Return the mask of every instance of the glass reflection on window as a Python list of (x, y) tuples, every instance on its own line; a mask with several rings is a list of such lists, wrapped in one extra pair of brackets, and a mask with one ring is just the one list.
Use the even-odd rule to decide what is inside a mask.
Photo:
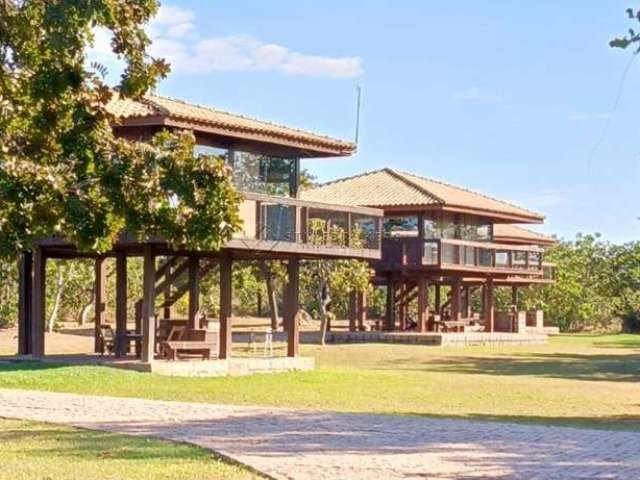
[(252, 153), (235, 151), (233, 157), (233, 180), (236, 187), (242, 191), (280, 196), (295, 196), (296, 159), (277, 157)]

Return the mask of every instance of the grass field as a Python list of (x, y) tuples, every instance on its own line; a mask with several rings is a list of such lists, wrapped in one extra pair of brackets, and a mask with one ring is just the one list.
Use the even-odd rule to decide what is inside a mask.
[(549, 344), (541, 346), (444, 348), (406, 345), (371, 344), (315, 346), (304, 345), (301, 353), (317, 357), (317, 371), (230, 378), (171, 378), (101, 367), (78, 366), (72, 367), (44, 365), (36, 363), (0, 365), (0, 388), (24, 388), (68, 392), (175, 400), (298, 407), (343, 411), (422, 415), (523, 422), (548, 423), (588, 427), (640, 430), (640, 335), (563, 335), (552, 338)]
[(92, 432), (40, 423), (0, 419), (0, 433), (1, 457), (0, 480), (83, 480), (87, 479), (156, 480), (182, 479), (197, 480), (245, 480), (261, 478), (244, 468), (226, 463), (215, 457), (209, 451), (196, 447), (157, 440), (131, 437), (106, 433)]

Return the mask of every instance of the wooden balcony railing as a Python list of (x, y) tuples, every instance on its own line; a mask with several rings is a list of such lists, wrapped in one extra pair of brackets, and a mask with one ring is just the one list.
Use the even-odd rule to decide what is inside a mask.
[(381, 244), (382, 211), (370, 208), (334, 205), (289, 198), (250, 193), (243, 193), (244, 199), (240, 207), (240, 214), (243, 221), (243, 229), (234, 237), (240, 239), (252, 239), (278, 243), (283, 242), (302, 245), (309, 248), (328, 248), (375, 251), (379, 255)]
[(523, 246), (453, 239), (390, 238), (383, 240), (383, 251), (382, 262), (387, 268), (406, 267), (424, 267), (445, 270), (474, 271), (496, 272), (500, 271), (510, 274), (543, 275), (543, 249), (535, 246)]

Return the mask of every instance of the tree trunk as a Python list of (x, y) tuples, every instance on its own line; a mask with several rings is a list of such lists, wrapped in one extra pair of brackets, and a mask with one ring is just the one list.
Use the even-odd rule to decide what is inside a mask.
[(326, 280), (320, 280), (316, 294), (319, 307), (320, 325), (320, 343), (323, 347), (326, 343), (326, 336), (328, 320), (328, 312), (327, 308), (331, 300), (328, 284)]
[(60, 270), (57, 271), (56, 287), (56, 291), (54, 305), (50, 316), (47, 323), (47, 330), (50, 334), (53, 330), (54, 325), (58, 319), (65, 284), (64, 277)]
[(274, 331), (278, 329), (279, 320), (278, 315), (277, 295), (274, 276), (269, 267), (265, 261), (261, 261), (259, 266), (267, 287), (267, 292), (271, 322), (271, 327)]
[(81, 308), (78, 317), (78, 324), (83, 327), (88, 321), (88, 317), (94, 302), (94, 292), (95, 291), (91, 290), (91, 295), (89, 299)]

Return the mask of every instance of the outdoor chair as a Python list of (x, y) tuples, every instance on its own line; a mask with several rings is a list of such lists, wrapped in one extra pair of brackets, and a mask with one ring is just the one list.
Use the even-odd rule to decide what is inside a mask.
[(257, 344), (259, 340), (264, 342), (263, 351), (263, 355), (267, 357), (267, 350), (270, 356), (273, 356), (273, 335), (271, 327), (267, 327), (263, 332), (259, 332), (251, 331), (249, 337), (249, 342), (248, 347), (254, 354), (257, 353)]

